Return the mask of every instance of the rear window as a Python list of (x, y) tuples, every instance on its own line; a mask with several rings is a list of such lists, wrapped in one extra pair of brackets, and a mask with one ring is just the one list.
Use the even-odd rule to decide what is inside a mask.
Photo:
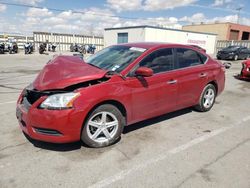
[(189, 49), (182, 48), (178, 48), (176, 51), (176, 55), (178, 64), (177, 68), (182, 68), (194, 66), (200, 65), (205, 63), (207, 59), (208, 58), (204, 55), (193, 50)]

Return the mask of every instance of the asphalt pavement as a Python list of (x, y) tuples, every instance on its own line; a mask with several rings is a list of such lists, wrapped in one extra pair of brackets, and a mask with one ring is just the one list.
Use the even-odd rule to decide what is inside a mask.
[(235, 75), (239, 73), (241, 68), (241, 61), (232, 62), (232, 67), (226, 71), (226, 84), (225, 91), (218, 97), (212, 110), (206, 113), (199, 113), (190, 108), (171, 113), (126, 127), (120, 141), (116, 144), (106, 148), (94, 149), (83, 146), (81, 142), (66, 144), (51, 144), (29, 140), (22, 134), (15, 116), (16, 101), (22, 89), (30, 83), (45, 64), (56, 53), (47, 55), (34, 54), (30, 55), (18, 54), (8, 54), (0, 55), (0, 116), (1, 120), (0, 139), (0, 187), (23, 187), (27, 188), (62, 187), (138, 187), (161, 187), (202, 188), (206, 187), (233, 188), (250, 188), (250, 82), (235, 79)]

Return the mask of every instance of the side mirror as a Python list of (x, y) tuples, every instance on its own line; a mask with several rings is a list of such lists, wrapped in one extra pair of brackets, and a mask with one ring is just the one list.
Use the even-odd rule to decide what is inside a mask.
[(145, 67), (139, 67), (135, 72), (135, 74), (136, 76), (149, 77), (153, 75), (153, 70), (151, 68)]

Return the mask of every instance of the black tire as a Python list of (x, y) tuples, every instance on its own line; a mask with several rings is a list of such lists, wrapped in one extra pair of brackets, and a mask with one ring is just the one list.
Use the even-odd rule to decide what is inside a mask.
[[(199, 104), (195, 106), (195, 109), (201, 112), (206, 112), (210, 110), (213, 106), (215, 102), (216, 96), (217, 92), (216, 94), (216, 89), (214, 85), (212, 84), (208, 84), (203, 90), (199, 100)], [(206, 107), (205, 103), (205, 99), (206, 101), (205, 95), (207, 95), (207, 92), (210, 91), (212, 90), (214, 94), (213, 100), (209, 106), (207, 105)]]
[[(125, 118), (122, 114), (118, 108), (113, 105), (109, 104), (105, 104), (100, 106), (99, 106), (90, 113), (83, 126), (82, 132), (81, 135), (81, 139), (84, 143), (90, 147), (92, 147), (96, 148), (108, 146), (113, 144), (117, 141), (118, 141), (123, 131), (123, 129), (125, 125)], [(107, 112), (110, 113), (115, 116), (118, 122), (118, 125), (114, 134), (110, 139), (103, 142), (99, 142), (92, 139), (89, 135), (90, 128), (88, 124), (90, 123), (88, 122), (99, 115), (102, 116), (100, 113), (104, 112)], [(104, 132), (98, 133), (99, 137), (102, 133), (104, 137)], [(98, 128), (95, 129), (94, 134), (96, 130), (97, 131)]]
[(43, 54), (44, 50), (43, 49), (39, 49), (39, 53), (42, 54)]

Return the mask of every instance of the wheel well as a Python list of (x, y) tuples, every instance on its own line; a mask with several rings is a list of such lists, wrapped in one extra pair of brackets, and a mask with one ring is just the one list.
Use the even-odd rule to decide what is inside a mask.
[(105, 104), (109, 104), (113, 105), (118, 108), (124, 117), (126, 118), (127, 114), (126, 108), (125, 108), (123, 104), (115, 100), (106, 100), (108, 101), (104, 101), (100, 103), (99, 103), (93, 107), (91, 111), (101, 105)]
[(97, 104), (93, 107), (91, 109), (88, 113), (84, 120), (83, 121), (82, 127), (81, 129), (80, 136), (81, 138), (82, 131), (85, 123), (89, 116), (97, 107), (105, 104), (109, 104), (113, 105), (118, 108), (124, 117), (126, 122), (127, 120), (127, 113), (126, 109), (123, 104), (115, 100), (108, 100), (101, 102)]
[(207, 84), (210, 84), (214, 85), (214, 86), (216, 90), (216, 95), (218, 92), (218, 86), (216, 82), (217, 81), (212, 81)]

